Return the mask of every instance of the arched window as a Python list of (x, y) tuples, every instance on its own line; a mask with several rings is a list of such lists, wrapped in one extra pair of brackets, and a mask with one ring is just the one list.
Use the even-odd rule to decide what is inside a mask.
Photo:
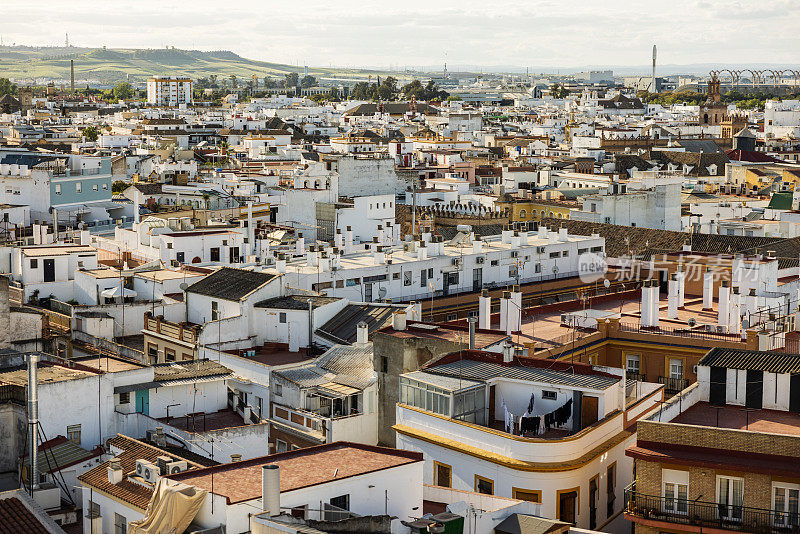
[(557, 215), (560, 220), (562, 217), (562, 213), (558, 213)]
[(704, 124), (708, 124), (708, 113), (705, 113), (704, 115), (703, 122)]
[(526, 217), (527, 213), (525, 209), (523, 209), (519, 211), (519, 218), (521, 218), (521, 219)]

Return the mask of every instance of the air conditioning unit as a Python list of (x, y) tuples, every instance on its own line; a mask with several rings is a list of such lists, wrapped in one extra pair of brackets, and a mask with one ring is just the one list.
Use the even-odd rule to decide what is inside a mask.
[(154, 484), (158, 481), (159, 475), (159, 468), (154, 464), (145, 460), (136, 460), (136, 475), (142, 478), (146, 482), (150, 484)]
[(477, 257), (475, 261), (476, 264), (484, 264), (485, 258), (483, 257)]
[(175, 461), (167, 464), (167, 473), (170, 474), (180, 473), (181, 472), (187, 470), (187, 461)]
[(453, 258), (452, 261), (452, 265), (456, 266), (460, 265), (461, 261), (461, 259), (459, 258)]
[(517, 251), (511, 251), (511, 258), (517, 258), (519, 256), (519, 252)]
[(693, 372), (696, 376), (697, 372), (697, 365), (694, 365), (693, 368)]
[(537, 254), (544, 254), (545, 252), (545, 247), (543, 246), (538, 246), (536, 250)]

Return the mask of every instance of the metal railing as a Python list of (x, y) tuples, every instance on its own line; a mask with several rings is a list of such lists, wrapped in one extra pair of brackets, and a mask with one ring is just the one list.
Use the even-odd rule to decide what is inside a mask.
[(676, 393), (681, 391), (688, 387), (689, 383), (689, 380), (684, 378), (678, 378), (659, 376), (658, 379), (658, 383), (665, 385), (665, 392), (670, 393)]
[(732, 334), (685, 328), (655, 327), (644, 327), (639, 324), (620, 323), (618, 331), (646, 334), (665, 335), (717, 341), (726, 341), (736, 343), (742, 343), (741, 335), (737, 334)]
[(654, 496), (635, 492), (635, 483), (625, 489), (625, 515), (654, 521), (744, 532), (764, 533), (769, 532), (797, 532), (800, 524), (800, 514), (774, 510), (693, 500)]

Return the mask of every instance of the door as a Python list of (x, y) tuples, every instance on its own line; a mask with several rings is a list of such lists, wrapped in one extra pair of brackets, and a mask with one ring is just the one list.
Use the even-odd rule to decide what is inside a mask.
[(710, 382), (709, 401), (711, 405), (724, 406), (726, 402), (727, 369), (723, 367), (710, 367)]
[(577, 491), (570, 491), (559, 494), (559, 520), (566, 523), (575, 524), (576, 516), (576, 511)]
[(45, 282), (51, 282), (55, 281), (55, 270), (54, 259), (44, 259), (43, 262), (44, 277), (43, 280)]
[(763, 400), (763, 371), (757, 370), (747, 370), (746, 375), (746, 393), (745, 404), (746, 408), (761, 409)]
[(800, 413), (800, 374), (792, 374), (790, 378), (790, 388), (789, 411), (795, 413)]
[(149, 415), (149, 390), (145, 389), (143, 390), (137, 390), (135, 395), (136, 405), (136, 412), (141, 413), (145, 415)]
[(482, 289), (482, 268), (474, 268), (473, 271), (473, 291), (477, 292)]
[(587, 396), (583, 395), (581, 403), (581, 428), (584, 429), (598, 421), (598, 407), (599, 399), (596, 397)]
[(371, 283), (365, 283), (364, 286), (364, 298), (365, 302), (372, 302), (372, 298), (373, 298), (372, 294), (373, 284)]
[(239, 261), (239, 248), (237, 247), (230, 247), (229, 250), (229, 263), (238, 263)]

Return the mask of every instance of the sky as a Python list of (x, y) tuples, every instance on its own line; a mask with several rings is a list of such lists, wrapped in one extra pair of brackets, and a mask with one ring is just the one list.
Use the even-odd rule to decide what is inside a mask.
[(649, 64), (652, 45), (657, 43), (659, 64), (681, 65), (703, 63), (788, 63), (800, 66), (800, 0), (445, 0), (406, 0), (391, 2), (379, 0), (338, 0), (316, 1), (238, 0), (231, 2), (196, 0), (177, 3), (166, 0), (0, 0), (0, 33), (5, 44), (63, 45), (66, 32), (74, 46), (121, 48), (156, 48), (165, 46), (204, 50), (230, 50), (249, 59), (321, 67), (392, 67), (454, 65), (542, 67), (629, 66)]

